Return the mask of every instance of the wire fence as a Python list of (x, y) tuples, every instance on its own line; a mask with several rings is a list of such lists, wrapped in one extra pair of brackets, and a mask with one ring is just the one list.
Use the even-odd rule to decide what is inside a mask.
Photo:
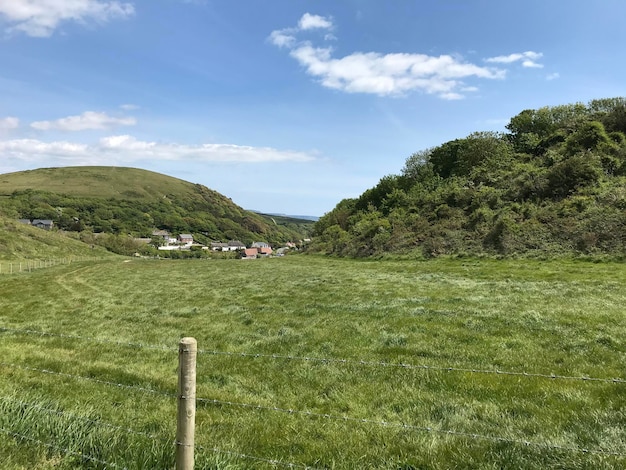
[[(556, 374), (552, 372), (548, 373), (494, 369), (466, 368), (455, 366), (378, 361), (338, 358), (329, 358), (272, 354), (210, 350), (198, 349), (198, 354), (204, 355), (225, 356), (255, 359), (265, 359), (310, 362), (325, 364), (390, 368), (412, 369), (417, 370), (476, 374), (497, 375), (558, 380), (583, 381), (622, 384), (626, 384), (626, 378), (615, 377), (611, 378), (596, 377), (589, 375), (581, 375), (577, 376)], [(145, 349), (167, 351), (177, 351), (178, 347), (163, 345), (155, 345), (121, 341), (94, 337), (47, 332), (35, 330), (0, 327), (0, 332), (47, 337), (53, 337), (85, 341), (103, 344), (107, 344), (138, 349)]]
[[(549, 442), (537, 442), (530, 439), (504, 437), (495, 432), (491, 434), (467, 432), (460, 430), (351, 416), (347, 414), (322, 413), (314, 410), (282, 407), (256, 403), (232, 401), (194, 395), (195, 402), (204, 407), (216, 406), (239, 408), (253, 411), (294, 415), (309, 419), (334, 421), (393, 429), (409, 432), (441, 435), (474, 441), (487, 441), (493, 443), (529, 447), (544, 451), (571, 452), (625, 458), (626, 453), (616, 450), (563, 445)], [(447, 367), (438, 365), (398, 363), (379, 361), (253, 353), (211, 350), (198, 350), (198, 354), (205, 355), (237, 357), (249, 360), (269, 360), (314, 362), (323, 365), (334, 365), (356, 367), (398, 368), (461, 374), (482, 374), (541, 380), (561, 380), (608, 384), (620, 386), (626, 383), (626, 379), (596, 377), (583, 375), (573, 376), (534, 372), (493, 370), (476, 368)], [(20, 364), (0, 362), (0, 368), (24, 371), (28, 373), (59, 377), (68, 380), (83, 381), (105, 386), (162, 397), (172, 401), (184, 397), (173, 391), (108, 380), (101, 378)], [(167, 446), (184, 444), (157, 434), (145, 432), (68, 412), (11, 397), (0, 397), (0, 402), (9, 402), (47, 414), (67, 417), (128, 434), (158, 441)], [(8, 327), (0, 327), (0, 333), (17, 336), (21, 335), (38, 336), (42, 338), (60, 338), (114, 346), (172, 353), (179, 348), (166, 345), (158, 345), (119, 341), (110, 339)], [(64, 448), (11, 429), (0, 428), (0, 432), (13, 437), (18, 441), (39, 445), (111, 468), (127, 468), (74, 449)], [(195, 449), (200, 452), (223, 455), (238, 459), (269, 465), (273, 467), (314, 469), (315, 467), (220, 448), (196, 445)]]
[(62, 265), (68, 265), (79, 262), (96, 261), (100, 258), (95, 257), (91, 257), (67, 256), (69, 257), (57, 258), (51, 258), (31, 260), (18, 260), (12, 261), (0, 260), (0, 275), (8, 275), (33, 272), (31, 271)]

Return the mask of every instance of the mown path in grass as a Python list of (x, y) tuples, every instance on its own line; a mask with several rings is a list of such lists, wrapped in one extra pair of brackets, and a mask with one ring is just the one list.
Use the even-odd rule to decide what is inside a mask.
[(188, 335), (197, 338), (201, 351), (198, 358), (198, 468), (279, 468), (288, 464), (324, 468), (617, 468), (626, 465), (626, 383), (616, 379), (626, 379), (626, 265), (613, 263), (470, 260), (394, 261), (358, 261), (296, 256), (252, 261), (226, 260), (170, 261), (159, 260), (104, 261), (63, 266), (0, 279), (0, 429), (0, 452), (7, 468), (155, 468), (172, 467), (178, 339)]

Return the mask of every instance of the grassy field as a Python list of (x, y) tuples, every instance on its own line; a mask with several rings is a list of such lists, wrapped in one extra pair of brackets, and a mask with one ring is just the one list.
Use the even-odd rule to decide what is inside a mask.
[(4, 469), (172, 468), (175, 436), (177, 345), (180, 338), (191, 335), (199, 341), (196, 437), (198, 469), (294, 468), (467, 469), (609, 469), (626, 467), (626, 383), (611, 380), (626, 378), (626, 264), (571, 261), (432, 260), (427, 262), (337, 260), (318, 257), (289, 257), (254, 261), (222, 260), (177, 261), (121, 259), (63, 265), (0, 278), (0, 467)]

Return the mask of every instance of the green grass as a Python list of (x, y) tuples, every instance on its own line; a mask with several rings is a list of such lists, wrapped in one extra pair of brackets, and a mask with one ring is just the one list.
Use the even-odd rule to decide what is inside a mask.
[(21, 191), (29, 189), (47, 191), (62, 194), (86, 197), (108, 198), (143, 199), (161, 198), (165, 195), (175, 193), (190, 197), (195, 194), (194, 185), (188, 182), (151, 171), (133, 168), (93, 166), (94, 167), (71, 167), (47, 168), (4, 174), (0, 175), (0, 195), (9, 196), (15, 191)]
[(0, 216), (0, 255), (1, 273), (7, 273), (11, 262), (17, 263), (15, 268), (19, 271), (19, 262), (24, 261), (59, 260), (65, 258), (92, 257), (117, 257), (101, 247), (93, 247), (61, 232), (55, 231), (48, 231), (20, 223), (16, 220), (10, 220)]
[[(0, 426), (14, 434), (0, 433), (0, 467), (9, 469), (100, 468), (104, 465), (81, 458), (79, 453), (126, 468), (172, 468), (174, 450), (177, 341), (190, 335), (198, 339), (198, 405), (196, 435), (197, 468), (282, 468), (267, 459), (319, 468), (449, 469), (525, 468), (608, 469), (626, 466), (626, 384), (441, 370), (447, 368), (511, 371), (560, 376), (626, 378), (625, 342), (626, 268), (623, 264), (562, 261), (433, 260), (428, 262), (336, 260), (305, 255), (248, 262), (232, 260), (165, 261), (114, 260), (58, 266), (13, 276), (0, 277), (0, 327), (82, 337), (44, 336), (0, 330), (0, 362), (22, 367), (0, 366)], [(345, 362), (274, 358), (270, 355), (349, 360)], [(427, 365), (430, 369), (391, 367), (380, 363)], [(136, 345), (166, 345), (166, 351)], [(219, 352), (260, 354), (255, 358)], [(55, 371), (54, 375), (22, 368)]]

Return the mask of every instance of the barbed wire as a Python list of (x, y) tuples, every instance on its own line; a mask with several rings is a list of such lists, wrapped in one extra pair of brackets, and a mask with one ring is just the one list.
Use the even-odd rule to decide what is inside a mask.
[(150, 433), (140, 431), (106, 422), (98, 419), (94, 419), (84, 416), (57, 409), (45, 407), (45, 406), (35, 403), (31, 403), (4, 396), (6, 397), (0, 397), (0, 401), (8, 402), (27, 407), (50, 414), (53, 414), (83, 421), (87, 423), (96, 425), (107, 428), (125, 432), (126, 433), (148, 438), (154, 440), (170, 441), (170, 439)]
[(45, 374), (54, 375), (79, 380), (83, 380), (105, 385), (112, 386), (124, 389), (135, 390), (143, 392), (150, 393), (167, 397), (174, 398), (178, 397), (176, 394), (165, 392), (149, 388), (119, 383), (83, 376), (54, 371), (46, 369), (40, 369), (32, 367), (0, 362), (0, 366), (41, 373)]
[(176, 351), (178, 348), (164, 345), (153, 345), (133, 342), (129, 342), (85, 336), (46, 332), (42, 331), (25, 329), (17, 329), (5, 327), (0, 327), (0, 332), (7, 332), (17, 334), (35, 335), (45, 337), (56, 337), (60, 338), (80, 340), (105, 344), (110, 344), (118, 346), (167, 351)]
[[(557, 445), (541, 443), (519, 439), (508, 438), (468, 432), (440, 429), (430, 427), (376, 420), (368, 418), (356, 418), (344, 415), (336, 415), (321, 413), (305, 410), (290, 409), (278, 407), (219, 400), (200, 397), (195, 397), (198, 403), (246, 408), (264, 411), (270, 411), (316, 418), (321, 418), (339, 421), (370, 424), (387, 427), (468, 438), (486, 440), (494, 442), (530, 446), (547, 449), (624, 457), (626, 453)], [(0, 366), (11, 367), (23, 370), (55, 375), (80, 380), (84, 380), (105, 385), (151, 393), (171, 398), (192, 398), (147, 388), (123, 384), (77, 375), (0, 362)]]
[(410, 369), (452, 372), (514, 376), (534, 378), (540, 378), (570, 380), (591, 381), (609, 383), (626, 383), (626, 379), (620, 378), (602, 378), (586, 376), (569, 376), (554, 374), (548, 374), (508, 371), (493, 369), (464, 368), (445, 366), (435, 366), (423, 364), (417, 364), (377, 361), (370, 361), (351, 359), (326, 358), (272, 354), (265, 354), (229, 352), (206, 350), (198, 350), (198, 354), (222, 355), (227, 356), (254, 358), (265, 358), (339, 364), (378, 367), (392, 367)]
[(626, 453), (576, 447), (571, 447), (554, 444), (540, 443), (532, 441), (502, 437), (459, 431), (441, 429), (425, 426), (420, 426), (402, 423), (375, 420), (367, 418), (356, 418), (343, 415), (336, 415), (270, 406), (242, 403), (203, 398), (196, 398), (197, 402), (218, 405), (222, 405), (254, 409), (264, 411), (271, 411), (289, 414), (340, 421), (375, 425), (400, 429), (430, 433), (434, 433), (459, 437), (486, 440), (499, 443), (503, 443), (537, 447), (545, 449), (615, 456), (622, 457), (626, 457)]
[(0, 427), (0, 432), (14, 437), (20, 439), (32, 442), (33, 443), (39, 444), (62, 453), (73, 455), (108, 467), (124, 470), (128, 470), (127, 467), (123, 467), (114, 463), (108, 462), (83, 453), (65, 448), (43, 441)]
[[(154, 440), (158, 440), (168, 442), (172, 445), (187, 445), (163, 436), (159, 436), (154, 434), (135, 430), (127, 427), (112, 424), (98, 419), (94, 419), (84, 416), (62, 410), (51, 408), (35, 403), (28, 402), (10, 397), (0, 397), (0, 401), (7, 402), (26, 407), (46, 413), (54, 415), (63, 416), (72, 419), (80, 420), (86, 423), (95, 425)], [(230, 455), (239, 458), (258, 461), (268, 463), (275, 466), (281, 466), (287, 468), (298, 468), (310, 470), (317, 470), (313, 467), (297, 464), (239, 453), (229, 450), (215, 448), (211, 448), (195, 445), (195, 449)]]
[[(245, 352), (235, 352), (199, 349), (196, 353), (206, 355), (283, 360), (314, 362), (326, 364), (355, 365), (359, 366), (393, 368), (400, 368), (412, 370), (417, 370), (495, 375), (558, 380), (564, 380), (621, 384), (626, 384), (626, 379), (618, 377), (612, 378), (605, 378), (582, 375), (583, 376), (571, 376), (552, 373), (548, 374), (522, 371), (516, 371), (493, 369), (467, 368), (451, 366), (436, 366), (424, 364), (414, 364), (408, 363), (335, 358), (327, 358), (291, 355), (253, 353)], [(82, 340), (128, 347), (168, 351), (177, 351), (178, 348), (169, 346), (127, 342), (76, 335), (70, 335), (32, 330), (0, 327), (0, 332), (5, 332)]]

